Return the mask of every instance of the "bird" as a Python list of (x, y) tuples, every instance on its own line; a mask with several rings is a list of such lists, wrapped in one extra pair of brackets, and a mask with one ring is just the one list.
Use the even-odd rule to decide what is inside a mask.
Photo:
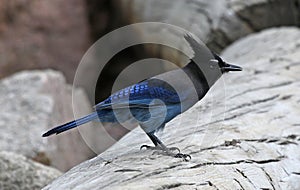
[(144, 80), (120, 90), (112, 94), (107, 98), (95, 106), (95, 111), (85, 116), (73, 121), (63, 124), (52, 129), (43, 134), (42, 137), (47, 137), (54, 134), (58, 134), (84, 124), (91, 121), (97, 121), (115, 123), (120, 123), (128, 121), (137, 122), (153, 143), (155, 146), (143, 145), (140, 148), (156, 150), (160, 150), (163, 154), (177, 158), (182, 158), (186, 160), (192, 159), (190, 155), (181, 153), (179, 148), (175, 147), (168, 148), (157, 136), (157, 132), (164, 129), (166, 123), (190, 108), (204, 97), (215, 82), (225, 73), (232, 71), (242, 71), (242, 67), (227, 63), (218, 55), (215, 52), (208, 50), (190, 34), (185, 34), (184, 37), (193, 51), (194, 55), (184, 67), (166, 72)]

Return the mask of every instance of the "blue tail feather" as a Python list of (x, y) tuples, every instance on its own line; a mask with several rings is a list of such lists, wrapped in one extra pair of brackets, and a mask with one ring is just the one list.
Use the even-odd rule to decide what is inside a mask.
[(54, 128), (43, 134), (42, 137), (46, 137), (51, 135), (54, 134), (58, 134), (68, 130), (76, 127), (91, 121), (97, 119), (98, 117), (98, 116), (97, 112), (94, 112), (77, 120), (72, 121), (67, 123)]

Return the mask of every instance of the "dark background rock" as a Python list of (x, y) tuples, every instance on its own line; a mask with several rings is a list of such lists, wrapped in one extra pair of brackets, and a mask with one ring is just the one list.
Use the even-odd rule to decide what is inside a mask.
[(242, 20), (248, 24), (254, 31), (258, 31), (266, 28), (285, 25), (286, 26), (290, 25), (294, 25), (299, 26), (300, 24), (300, 11), (299, 0), (278, 0), (274, 1), (262, 0), (257, 1), (229, 0), (228, 6), (233, 9), (237, 16)]
[(196, 35), (203, 41), (207, 43), (209, 47), (218, 52), (219, 52), (232, 42), (244, 36), (256, 31), (271, 27), (285, 25), (295, 25), (299, 26), (300, 22), (299, 0), (278, 0), (274, 1), (260, 0), (251, 0), (247, 1), (239, 0), (217, 0), (207, 1), (203, 0), (185, 1), (179, 0), (167, 1), (151, 0), (147, 1), (115, 0), (115, 6), (121, 10), (123, 20), (128, 23), (145, 22), (149, 21), (154, 22), (162, 22), (179, 26)]

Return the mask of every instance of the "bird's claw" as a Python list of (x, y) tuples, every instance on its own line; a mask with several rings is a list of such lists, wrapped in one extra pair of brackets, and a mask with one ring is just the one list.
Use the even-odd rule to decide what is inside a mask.
[(172, 151), (178, 151), (178, 155), (180, 153), (180, 149), (176, 147), (171, 147), (167, 149), (169, 150), (168, 151), (174, 152)]
[[(191, 156), (187, 154), (184, 154), (180, 153), (180, 149), (176, 147), (169, 147), (171, 148), (156, 146), (142, 145), (140, 148), (141, 151), (144, 147), (145, 148), (148, 150), (156, 150), (153, 153), (153, 155), (157, 154), (156, 155), (160, 154), (174, 157), (175, 158), (183, 158), (184, 161), (188, 161), (191, 160)], [(178, 153), (174, 153), (174, 151), (178, 151)]]
[(189, 154), (185, 154), (179, 153), (177, 154), (173, 157), (178, 158), (182, 158), (185, 160), (183, 161), (187, 161), (191, 160), (191, 156)]
[(162, 152), (156, 151), (152, 153), (154, 154), (152, 155), (156, 154), (160, 154), (173, 157), (176, 158), (183, 158), (184, 161), (188, 161), (191, 160), (191, 156), (188, 154), (183, 154), (179, 152), (180, 153), (176, 153), (178, 154), (168, 151), (164, 151)]
[(140, 147), (140, 151), (141, 150), (144, 148), (148, 150), (154, 150), (166, 152), (171, 152), (178, 151), (178, 153), (180, 153), (180, 149), (176, 147), (164, 148), (165, 147), (155, 146), (143, 145)]
[(155, 146), (143, 145), (140, 147), (140, 151), (141, 150), (144, 148), (147, 150), (159, 150), (159, 148)]

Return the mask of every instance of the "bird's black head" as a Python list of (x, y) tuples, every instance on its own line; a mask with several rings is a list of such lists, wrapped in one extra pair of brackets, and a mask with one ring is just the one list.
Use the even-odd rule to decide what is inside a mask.
[(236, 66), (236, 65), (229, 64), (223, 61), (221, 57), (216, 54), (217, 53), (212, 52), (216, 61), (217, 61), (218, 65), (221, 70), (222, 73), (225, 73), (231, 71), (242, 71), (242, 68), (240, 66)]

